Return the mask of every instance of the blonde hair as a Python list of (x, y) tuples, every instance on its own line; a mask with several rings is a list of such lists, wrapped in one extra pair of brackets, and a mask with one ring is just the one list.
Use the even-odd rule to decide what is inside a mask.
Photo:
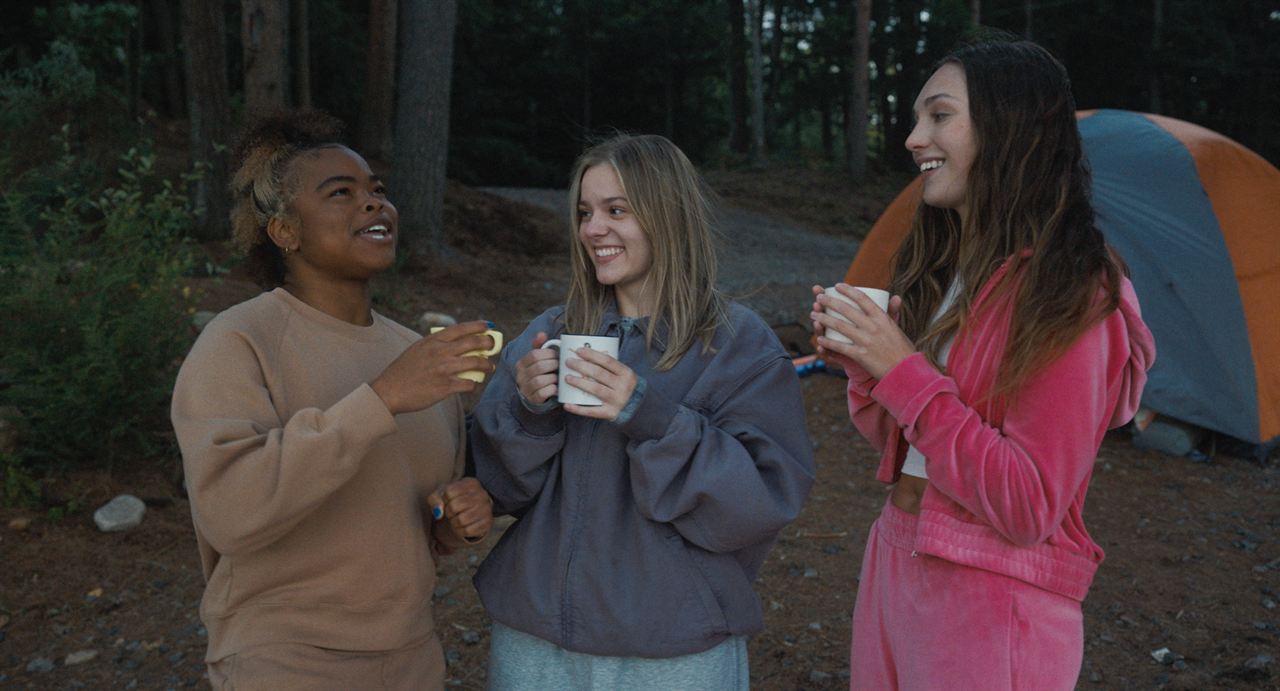
[(565, 313), (565, 326), (570, 332), (591, 333), (599, 329), (607, 305), (614, 300), (613, 287), (598, 283), (591, 258), (577, 237), (579, 222), (577, 211), (583, 174), (594, 165), (610, 165), (617, 174), (638, 223), (652, 247), (652, 263), (646, 278), (646, 290), (653, 290), (653, 309), (644, 340), (650, 349), (660, 324), (667, 328), (666, 351), (654, 367), (660, 371), (671, 369), (699, 338), (703, 343), (703, 352), (708, 351), (716, 328), (725, 322), (725, 299), (715, 286), (717, 267), (712, 231), (711, 193), (691, 162), (675, 144), (658, 135), (618, 135), (587, 149), (576, 162), (570, 181), (571, 274)]
[(231, 181), (233, 208), (231, 212), (232, 236), (235, 245), (247, 258), (247, 267), (254, 280), (264, 287), (271, 288), (284, 284), (285, 266), (282, 254), (266, 233), (270, 219), (287, 215), (296, 192), (290, 183), (289, 172), (291, 163), (304, 153), (318, 149), (342, 145), (337, 141), (343, 129), (343, 122), (317, 110), (298, 110), (286, 112), (262, 119), (249, 129), (237, 147), (236, 159), (238, 164)]

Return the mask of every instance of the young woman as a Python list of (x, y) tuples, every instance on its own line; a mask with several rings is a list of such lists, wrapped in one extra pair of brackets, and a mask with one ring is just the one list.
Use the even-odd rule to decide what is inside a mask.
[(336, 142), (339, 122), (320, 113), (294, 113), (264, 121), (245, 138), (234, 180), (233, 233), (268, 292), (224, 311), (205, 328), (179, 371), (171, 415), (181, 450), (206, 587), (200, 613), (207, 628), (209, 677), (216, 689), (353, 689), (379, 682), (392, 689), (444, 688), (444, 658), (431, 621), (435, 555), (484, 538), (492, 522), (491, 500), (474, 478), (463, 478), (465, 431), (460, 394), (476, 386), (456, 375), (467, 370), (491, 371), (489, 361), (463, 354), (492, 346), (483, 321), (462, 324), (425, 338), (371, 310), (369, 279), (394, 263), (399, 216), (362, 156)]
[[(491, 689), (746, 689), (748, 684), (746, 637), (762, 627), (762, 609), (751, 585), (778, 531), (797, 515), (814, 476), (798, 381), (788, 355), (770, 329), (750, 310), (725, 300), (714, 287), (715, 265), (706, 192), (690, 161), (671, 142), (659, 136), (621, 136), (590, 149), (578, 160), (571, 177), (573, 220), (571, 283), (566, 303), (539, 316), (505, 351), (493, 381), (476, 407), (471, 439), (479, 479), (494, 497), (496, 511), (518, 517), (476, 573), (476, 588), (494, 623), (488, 682)], [(568, 383), (601, 399), (599, 407), (557, 403), (557, 353), (540, 345), (561, 332), (620, 337), (618, 358), (582, 347), (568, 360)]]
[[(915, 100), (916, 125), (906, 143), (923, 177), (923, 201), (896, 260), (888, 314), (848, 285), (839, 287), (858, 307), (818, 295), (812, 316), (824, 355), (841, 363), (849, 374), (848, 399), (853, 424), (882, 452), (877, 479), (895, 486), (867, 542), (853, 620), (850, 689), (1072, 689), (1080, 671), (1083, 647), (1081, 603), (1104, 553), (1086, 532), (1081, 514), (1094, 461), (1106, 430), (1129, 421), (1135, 411), (1155, 350), (1124, 269), (1096, 229), (1068, 77), (1062, 65), (1034, 43), (983, 43), (958, 50), (943, 60)], [(847, 345), (824, 336), (833, 329), (853, 341)]]

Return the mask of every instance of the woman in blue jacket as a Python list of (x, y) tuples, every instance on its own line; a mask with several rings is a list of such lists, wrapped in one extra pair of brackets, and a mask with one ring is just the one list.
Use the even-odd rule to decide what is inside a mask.
[[(472, 438), (478, 477), (495, 499), (495, 512), (517, 517), (480, 568), (474, 582), (494, 623), (488, 683), (492, 689), (748, 688), (746, 637), (762, 629), (762, 609), (751, 585), (778, 532), (797, 516), (814, 476), (798, 381), (786, 351), (761, 318), (717, 292), (708, 195), (696, 170), (680, 150), (660, 136), (619, 136), (584, 152), (573, 170), (570, 193), (573, 224), (571, 282), (566, 302), (543, 313), (504, 351), (497, 373), (474, 411)], [(540, 346), (561, 333), (618, 336), (618, 358), (581, 348), (568, 360), (568, 383), (601, 399), (599, 407), (557, 403), (557, 352)]]

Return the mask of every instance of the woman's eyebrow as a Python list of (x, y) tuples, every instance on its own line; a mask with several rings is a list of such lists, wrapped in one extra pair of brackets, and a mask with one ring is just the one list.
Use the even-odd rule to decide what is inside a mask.
[[(340, 175), (330, 177), (322, 181), (316, 188), (317, 191), (333, 183), (343, 183), (354, 184), (358, 182), (355, 177), (347, 175)], [(382, 178), (377, 175), (370, 175), (368, 180), (373, 183), (382, 183)]]

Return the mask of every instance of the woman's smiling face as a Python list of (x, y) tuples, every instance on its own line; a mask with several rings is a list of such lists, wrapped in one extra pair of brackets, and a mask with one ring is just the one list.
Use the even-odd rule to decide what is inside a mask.
[(292, 184), (296, 191), (290, 204), (289, 221), (296, 233), (296, 261), (307, 269), (338, 279), (367, 278), (390, 267), (395, 261), (398, 212), (386, 197), (385, 187), (361, 156), (343, 146), (329, 146), (305, 154), (294, 161), (289, 172)]
[(594, 266), (597, 280), (600, 284), (613, 286), (621, 313), (627, 316), (639, 316), (647, 312), (642, 290), (653, 262), (652, 245), (635, 216), (632, 205), (613, 166), (608, 164), (597, 164), (586, 169), (581, 180), (578, 204), (578, 238)]
[(920, 91), (913, 108), (916, 123), (905, 143), (923, 179), (923, 201), (931, 206), (956, 210), (963, 219), (967, 208), (968, 176), (977, 152), (977, 144), (970, 116), (966, 76), (960, 65), (948, 62), (937, 69)]

